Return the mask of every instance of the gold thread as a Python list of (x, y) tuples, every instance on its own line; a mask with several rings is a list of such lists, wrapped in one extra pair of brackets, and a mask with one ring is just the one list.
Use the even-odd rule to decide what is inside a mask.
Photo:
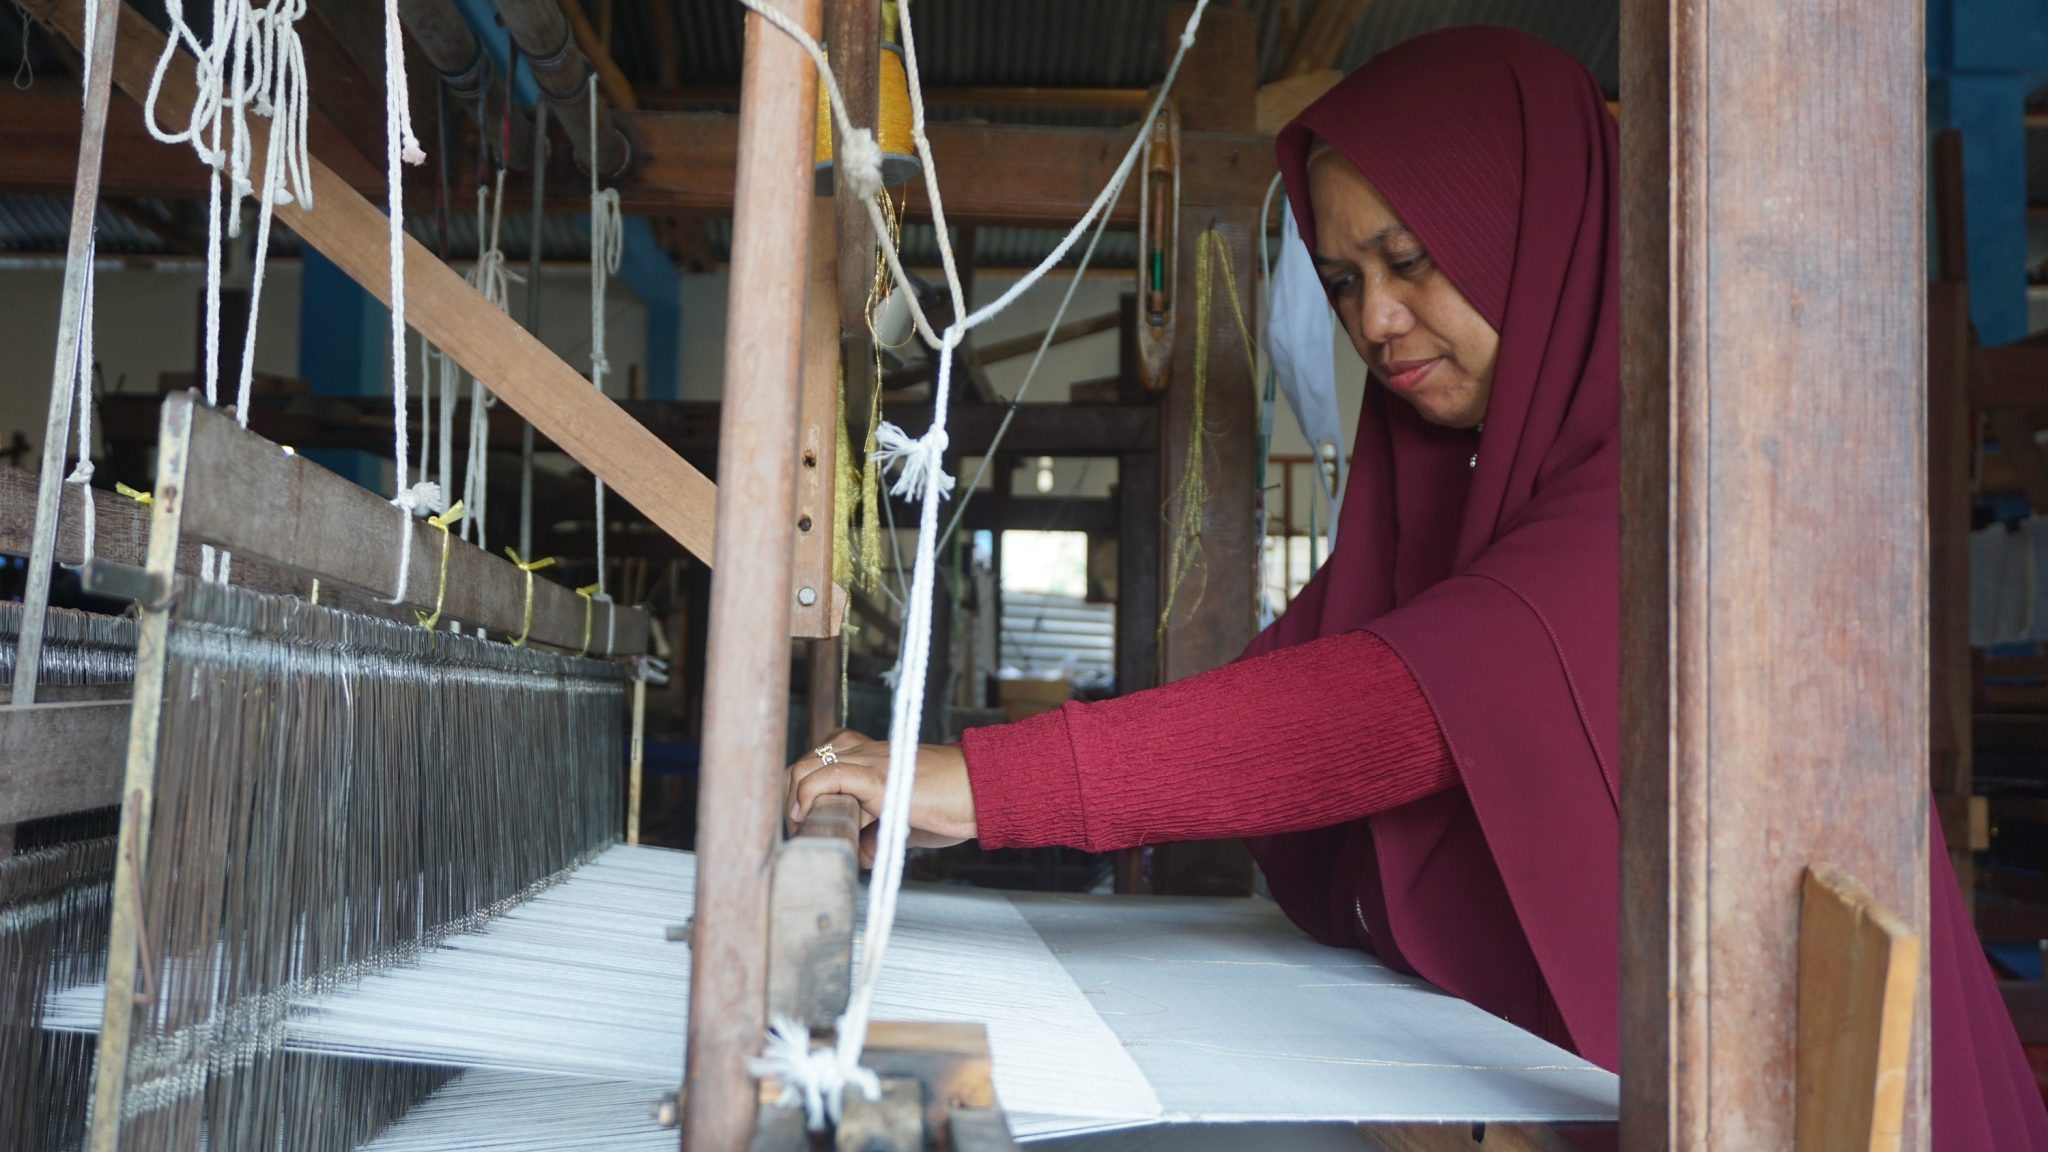
[(515, 566), (526, 574), (525, 599), (521, 633), (511, 642), (514, 647), (524, 647), (530, 636), (533, 608), (534, 572), (555, 563), (555, 557), (545, 557), (531, 562), (523, 561), (515, 549), (508, 546), (505, 551)]
[(1190, 440), (1183, 477), (1169, 501), (1169, 509), (1179, 504), (1168, 564), (1168, 583), (1155, 634), (1162, 643), (1182, 585), (1190, 574), (1203, 571), (1204, 579), (1195, 588), (1189, 610), (1199, 605), (1206, 582), (1199, 546), (1209, 492), (1206, 471), (1206, 396), (1213, 282), (1218, 261), (1252, 377), (1257, 377), (1253, 347), (1234, 276), (1227, 243), (1213, 225), (1198, 239), (1196, 340)]
[(459, 500), (443, 514), (427, 518), (429, 525), (439, 529), (443, 535), (435, 604), (431, 613), (415, 613), (421, 626), (430, 631), (436, 628), (443, 613), (450, 547), (450, 527), (462, 521), (466, 515), (463, 502)]

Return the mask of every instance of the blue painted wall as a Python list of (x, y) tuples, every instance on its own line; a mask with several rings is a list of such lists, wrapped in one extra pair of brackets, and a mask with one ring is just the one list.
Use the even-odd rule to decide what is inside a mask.
[(1930, 131), (1957, 128), (1963, 136), (1968, 253), (1973, 323), (1983, 344), (2005, 344), (2027, 335), (2027, 162), (2024, 100), (2048, 69), (2048, 5), (2041, 0), (1929, 0), (1927, 27)]
[[(307, 245), (302, 260), (298, 373), (318, 395), (389, 395), (389, 310), (318, 251)], [(308, 457), (365, 487), (376, 489), (380, 479), (377, 461), (369, 454), (353, 450), (308, 451)]]

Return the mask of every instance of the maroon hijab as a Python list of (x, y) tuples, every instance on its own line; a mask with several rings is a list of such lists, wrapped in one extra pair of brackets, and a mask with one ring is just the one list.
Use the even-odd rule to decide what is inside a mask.
[(1432, 705), (1465, 787), (1346, 826), (1253, 841), (1273, 893), (1297, 924), (1326, 942), (1361, 945), (1463, 997), (1613, 1069), (1618, 1061), (1618, 284), (1617, 126), (1593, 77), (1571, 57), (1527, 35), (1499, 28), (1456, 28), (1413, 39), (1373, 59), (1305, 111), (1278, 137), (1279, 162), (1304, 240), (1314, 248), (1305, 159), (1314, 140), (1329, 142), (1369, 178), (1501, 340), (1483, 432), (1433, 427), (1377, 383), (1368, 383), (1336, 553), (1250, 654), (1350, 630), (1369, 629), (1399, 651)]

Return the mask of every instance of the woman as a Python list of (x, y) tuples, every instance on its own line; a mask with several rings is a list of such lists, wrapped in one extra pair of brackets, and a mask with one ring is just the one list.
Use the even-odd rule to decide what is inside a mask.
[[(1338, 550), (1280, 620), (1234, 665), (1159, 689), (966, 734), (961, 746), (923, 749), (912, 816), (919, 844), (979, 838), (985, 847), (1064, 844), (1097, 850), (1230, 835), (1247, 837), (1276, 898), (1297, 925), (1327, 944), (1359, 947), (1611, 1069), (1618, 1065), (1618, 132), (1595, 80), (1570, 57), (1518, 32), (1467, 27), (1420, 37), (1377, 57), (1304, 112), (1278, 139), (1280, 169), (1332, 306), (1370, 370)], [(1932, 839), (1935, 1145), (1938, 1149), (2048, 1148), (2048, 1121), (1958, 897), (1937, 826)], [(793, 821), (821, 794), (841, 791), (878, 810), (887, 746), (842, 732), (833, 758), (811, 756), (791, 767)]]

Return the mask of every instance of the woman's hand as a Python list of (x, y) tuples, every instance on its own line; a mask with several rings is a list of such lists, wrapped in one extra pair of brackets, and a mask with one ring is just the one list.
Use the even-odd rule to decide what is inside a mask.
[[(862, 867), (873, 866), (876, 847), (876, 822), (881, 813), (890, 749), (887, 741), (874, 741), (859, 732), (843, 729), (832, 734), (827, 744), (792, 764), (788, 770), (788, 821), (791, 831), (809, 814), (812, 805), (821, 795), (846, 794), (859, 803), (862, 828), (860, 854)], [(975, 806), (964, 756), (957, 745), (924, 744), (919, 747), (915, 785), (910, 804), (910, 846), (942, 848), (976, 836)], [(830, 747), (829, 758), (821, 750)]]

